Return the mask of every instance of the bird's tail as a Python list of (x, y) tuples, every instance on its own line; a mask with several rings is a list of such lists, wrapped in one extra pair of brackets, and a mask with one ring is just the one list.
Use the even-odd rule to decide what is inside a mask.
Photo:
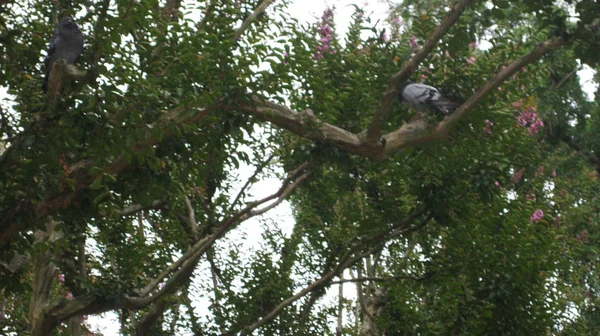
[(433, 102), (433, 103), (438, 110), (445, 115), (449, 115), (453, 113), (453, 112), (461, 105), (448, 99), (444, 97), (440, 97), (439, 99)]

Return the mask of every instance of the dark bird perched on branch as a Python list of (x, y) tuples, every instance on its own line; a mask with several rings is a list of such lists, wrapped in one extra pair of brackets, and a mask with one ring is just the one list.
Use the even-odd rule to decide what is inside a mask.
[(48, 54), (44, 60), (45, 66), (45, 76), (42, 87), (43, 91), (46, 92), (53, 61), (60, 59), (64, 59), (69, 64), (73, 64), (78, 61), (83, 51), (83, 43), (84, 45), (83, 35), (76, 23), (69, 17), (65, 17), (60, 21), (55, 30), (49, 46)]
[(449, 115), (460, 105), (442, 96), (436, 88), (428, 85), (415, 83), (407, 80), (399, 89), (398, 99), (416, 106), (418, 108), (438, 111), (445, 115)]

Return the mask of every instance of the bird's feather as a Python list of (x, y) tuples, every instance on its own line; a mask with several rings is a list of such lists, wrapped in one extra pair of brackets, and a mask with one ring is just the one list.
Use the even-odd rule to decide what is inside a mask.
[(70, 17), (64, 17), (59, 23), (54, 31), (53, 36), (50, 42), (47, 55), (44, 61), (45, 67), (45, 76), (42, 88), (44, 92), (46, 91), (53, 62), (58, 59), (64, 59), (69, 64), (73, 64), (77, 62), (83, 51), (83, 43), (84, 45), (83, 35), (76, 23)]
[(441, 112), (445, 115), (449, 115), (455, 109), (459, 106), (459, 105), (442, 96), (436, 88), (425, 84), (413, 83), (409, 81), (402, 85), (398, 97), (402, 102), (403, 101), (421, 108), (434, 109)]

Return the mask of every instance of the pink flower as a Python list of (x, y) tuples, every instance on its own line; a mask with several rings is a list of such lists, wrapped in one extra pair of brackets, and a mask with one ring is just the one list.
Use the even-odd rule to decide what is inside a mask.
[(469, 44), (468, 47), (471, 48), (477, 48), (478, 46), (477, 42), (473, 42)]
[(60, 282), (64, 282), (65, 280), (64, 275), (59, 273), (58, 276), (58, 278)]
[(504, 70), (506, 69), (506, 66), (503, 65), (501, 69)]
[(73, 295), (70, 291), (66, 296), (67, 299), (72, 299), (73, 297)]
[(522, 72), (526, 72), (526, 68), (524, 67), (522, 67), (521, 70)]
[(556, 177), (557, 175), (555, 168), (552, 172), (552, 177)]
[(389, 41), (389, 37), (387, 33), (388, 32), (384, 32), (382, 38), (384, 42), (388, 42)]
[(498, 91), (502, 92), (502, 88), (500, 87), (498, 87)]
[(397, 17), (395, 17), (392, 21), (392, 22), (396, 27), (400, 27), (403, 23), (403, 19), (399, 16)]
[(530, 218), (530, 221), (531, 223), (540, 221), (544, 216), (544, 212), (540, 209), (539, 209), (535, 211)]
[(409, 43), (410, 47), (414, 49), (418, 48), (418, 39), (413, 35), (410, 42)]
[(317, 46), (315, 53), (313, 55), (313, 59), (322, 59), (327, 51), (331, 54), (335, 53), (335, 49), (330, 48), (332, 40), (334, 40), (332, 24), (333, 24), (333, 18), (334, 14), (332, 8), (327, 8), (324, 12), (322, 16), (321, 21), (318, 26), (318, 32), (321, 37), (319, 41), (321, 44)]
[(496, 187), (501, 188), (501, 184), (497, 181), (494, 182), (496, 183), (494, 183)]
[(494, 124), (489, 120), (485, 120), (486, 125), (485, 126), (483, 129), (485, 133), (492, 134), (491, 128), (492, 128)]
[(543, 121), (539, 119), (537, 119), (534, 123), (530, 125), (529, 129), (530, 133), (534, 135), (539, 133), (539, 131), (544, 125)]
[(445, 51), (445, 56), (452, 59), (452, 58), (448, 50)]
[(467, 59), (467, 63), (470, 64), (471, 64), (475, 63), (476, 59), (475, 57), (469, 57), (471, 58)]
[(524, 174), (525, 170), (525, 168), (523, 168), (518, 171), (515, 172), (511, 177), (511, 182), (514, 184), (518, 184), (521, 180)]
[(424, 82), (427, 78), (428, 77), (424, 74), (422, 74), (421, 77), (421, 81)]
[(521, 99), (512, 103), (512, 106), (517, 109), (520, 108), (521, 104), (522, 106), (523, 100), (524, 99)]

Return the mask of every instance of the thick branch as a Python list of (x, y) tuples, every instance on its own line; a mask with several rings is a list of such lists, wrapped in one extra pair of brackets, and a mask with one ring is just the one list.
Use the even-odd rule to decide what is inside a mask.
[(407, 65), (402, 70), (391, 77), (386, 91), (380, 102), (379, 108), (374, 117), (367, 131), (366, 141), (373, 145), (380, 141), (379, 139), (383, 125), (396, 101), (397, 91), (400, 86), (409, 78), (419, 65), (429, 54), (449, 29), (453, 25), (468, 6), (475, 2), (475, 0), (462, 0), (455, 5), (448, 16), (436, 29), (433, 34), (426, 42), (422, 48), (415, 54)]

